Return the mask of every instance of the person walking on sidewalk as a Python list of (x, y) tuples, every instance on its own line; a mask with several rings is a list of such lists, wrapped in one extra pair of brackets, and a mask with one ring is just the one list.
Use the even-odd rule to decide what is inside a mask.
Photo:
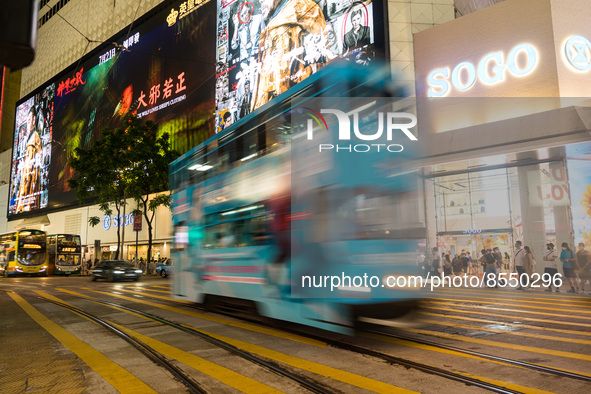
[(565, 241), (562, 245), (562, 251), (560, 255), (560, 260), (562, 261), (563, 265), (564, 276), (569, 280), (571, 286), (571, 290), (566, 291), (572, 293), (576, 293), (579, 291), (579, 287), (575, 270), (576, 260), (575, 255), (568, 245)]
[[(525, 255), (523, 267), (526, 273), (528, 279), (526, 283), (527, 283), (526, 288), (532, 289), (531, 285), (532, 277), (535, 269), (535, 259), (533, 255), (533, 253), (530, 247), (525, 245), (524, 249), (525, 251)], [(520, 285), (521, 283), (521, 276), (520, 278)]]
[(524, 251), (522, 242), (518, 240), (515, 245), (517, 249), (514, 256), (514, 262), (515, 270), (517, 271), (518, 277), (519, 286), (516, 290), (523, 290), (521, 283), (521, 278), (522, 274), (525, 274), (524, 265), (525, 255), (525, 251)]
[(558, 273), (558, 255), (554, 248), (554, 243), (547, 243), (547, 252), (542, 259), (545, 261), (545, 265), (544, 274), (549, 274), (551, 279), (550, 284), (545, 291), (548, 292), (552, 292), (552, 284), (554, 284), (555, 290), (556, 292), (560, 292), (554, 281), (554, 279)]

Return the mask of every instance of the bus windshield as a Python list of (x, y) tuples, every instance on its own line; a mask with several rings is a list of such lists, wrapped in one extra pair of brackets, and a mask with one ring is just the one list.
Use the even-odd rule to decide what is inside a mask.
[(67, 246), (79, 246), (81, 245), (80, 236), (74, 235), (58, 235), (57, 239), (57, 243), (58, 245)]
[(56, 265), (65, 266), (70, 266), (79, 265), (80, 263), (80, 255), (73, 255), (71, 254), (65, 255), (59, 254), (56, 263)]
[(40, 231), (30, 230), (26, 230), (28, 231), (21, 231), (19, 234), (19, 241), (34, 242), (34, 243), (41, 242), (46, 242), (46, 235), (44, 232)]
[(45, 263), (46, 253), (43, 251), (36, 251), (38, 250), (32, 251), (28, 250), (22, 251), (19, 250), (17, 260), (18, 264), (28, 266), (40, 265)]

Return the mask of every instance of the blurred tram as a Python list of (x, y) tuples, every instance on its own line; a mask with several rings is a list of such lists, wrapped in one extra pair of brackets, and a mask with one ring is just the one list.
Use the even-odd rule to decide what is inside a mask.
[(263, 316), (338, 332), (351, 334), (360, 318), (403, 318), (415, 310), (422, 293), (419, 285), (402, 279), (415, 275), (417, 257), (426, 237), (422, 192), (422, 180), (418, 173), (406, 165), (411, 158), (410, 149), (397, 153), (386, 150), (369, 154), (353, 149), (319, 150), (319, 143), (334, 143), (334, 125), (316, 121), (298, 122), (295, 116), (303, 116), (297, 108), (309, 108), (310, 100), (325, 100), (328, 106), (337, 98), (355, 97), (349, 116), (361, 105), (366, 113), (377, 115), (389, 108), (375, 109), (376, 98), (385, 98), (389, 107), (405, 95), (403, 89), (391, 79), (389, 67), (358, 67), (345, 62), (328, 66), (173, 162), (170, 167), (170, 183), (173, 190), (173, 218), (175, 233), (173, 292), (175, 297), (196, 302), (232, 304), (242, 308), (250, 307)]

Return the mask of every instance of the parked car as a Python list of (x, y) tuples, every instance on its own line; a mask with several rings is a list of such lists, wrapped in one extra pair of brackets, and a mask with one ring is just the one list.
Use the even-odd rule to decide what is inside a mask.
[(172, 274), (173, 267), (173, 263), (171, 259), (169, 259), (164, 263), (158, 264), (156, 268), (156, 273), (162, 277), (162, 278), (166, 278), (168, 276)]
[(124, 280), (131, 280), (138, 281), (142, 274), (142, 270), (138, 269), (128, 262), (123, 260), (105, 260), (98, 263), (92, 270), (92, 280), (95, 281), (98, 279), (105, 279), (109, 281)]

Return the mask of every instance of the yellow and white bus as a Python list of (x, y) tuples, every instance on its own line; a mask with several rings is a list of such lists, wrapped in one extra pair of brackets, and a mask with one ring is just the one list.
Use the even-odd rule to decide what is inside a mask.
[(48, 261), (47, 246), (47, 235), (44, 231), (32, 229), (25, 229), (0, 235), (0, 269), (5, 277), (21, 275), (30, 275), (47, 276)]

